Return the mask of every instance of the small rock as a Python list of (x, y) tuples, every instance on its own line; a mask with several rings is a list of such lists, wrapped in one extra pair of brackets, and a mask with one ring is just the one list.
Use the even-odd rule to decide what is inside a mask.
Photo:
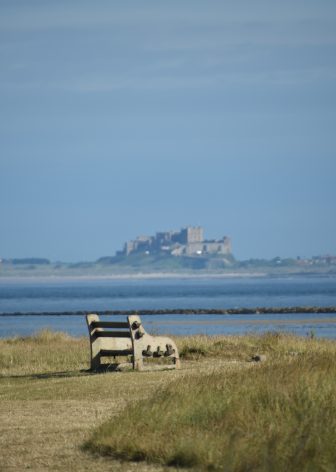
[(251, 360), (255, 362), (262, 362), (266, 361), (266, 355), (263, 355), (258, 354), (251, 356)]

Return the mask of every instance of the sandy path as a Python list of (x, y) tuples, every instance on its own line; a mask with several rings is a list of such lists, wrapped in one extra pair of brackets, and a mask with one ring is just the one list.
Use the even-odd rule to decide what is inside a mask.
[(4, 472), (11, 471), (31, 470), (38, 472), (49, 470), (58, 471), (89, 471), (96, 470), (103, 471), (154, 471), (164, 470), (160, 467), (150, 466), (146, 464), (122, 463), (108, 458), (96, 457), (81, 450), (81, 446), (90, 433), (93, 427), (97, 426), (106, 418), (116, 412), (121, 403), (115, 404), (101, 401), (91, 402), (73, 400), (67, 401), (56, 400), (58, 401), (2, 401), (0, 407), (0, 422), (1, 426), (0, 447), (0, 470)]

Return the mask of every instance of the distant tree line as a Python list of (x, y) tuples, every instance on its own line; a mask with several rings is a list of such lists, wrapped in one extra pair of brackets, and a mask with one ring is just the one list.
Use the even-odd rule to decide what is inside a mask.
[(50, 260), (45, 258), (37, 258), (31, 257), (33, 258), (22, 258), (6, 259), (2, 259), (2, 263), (6, 264), (19, 265), (48, 265), (50, 264)]

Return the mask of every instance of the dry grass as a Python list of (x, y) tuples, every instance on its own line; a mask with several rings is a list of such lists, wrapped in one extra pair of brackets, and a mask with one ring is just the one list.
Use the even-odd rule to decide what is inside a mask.
[[(189, 405), (195, 405), (189, 416), (194, 422), (201, 409), (195, 394), (212, 380), (220, 392), (229, 385), (247, 385), (256, 375), (250, 376), (251, 368), (260, 378), (270, 379), (275, 367), (280, 364), (285, 366), (309, 362), (336, 354), (335, 343), (277, 335), (268, 335), (260, 337), (203, 337), (176, 338), (183, 359), (181, 371), (108, 373), (95, 375), (89, 373), (89, 341), (85, 338), (72, 338), (64, 334), (45, 331), (31, 337), (0, 340), (0, 471), (15, 471), (29, 469), (36, 471), (55, 470), (86, 471), (96, 469), (103, 471), (162, 471), (167, 460), (148, 458), (153, 464), (127, 462), (82, 451), (82, 444), (93, 438), (91, 445), (101, 451), (102, 441), (94, 430), (111, 418), (132, 410), (134, 404), (141, 398), (140, 408), (162, 408), (155, 401), (164, 397), (170, 406), (170, 415), (174, 413), (177, 405), (184, 402), (178, 397), (185, 388), (189, 393)], [(196, 467), (193, 454), (188, 463), (186, 451), (182, 446), (188, 442), (188, 434), (180, 444), (174, 460), (171, 452), (169, 462), (182, 463)], [(160, 432), (160, 422), (151, 426), (155, 444), (166, 443), (167, 437)], [(267, 355), (267, 362), (258, 365), (247, 361), (256, 352)], [(249, 421), (253, 425), (259, 414), (256, 409), (254, 415), (250, 412)], [(131, 440), (136, 424), (132, 423), (127, 431)], [(214, 440), (214, 448), (222, 449), (222, 439), (218, 439), (219, 443)], [(184, 431), (179, 418), (174, 429)], [(240, 397), (237, 392), (236, 405), (241, 405)], [(320, 382), (320, 378), (316, 375), (313, 383)], [(249, 442), (245, 438), (241, 444), (247, 446)], [(241, 422), (244, 410), (239, 410)], [(320, 402), (318, 408), (326, 413)], [(286, 379), (286, 371), (279, 378)], [(192, 422), (192, 435), (196, 431)], [(123, 451), (122, 457), (130, 457)], [(317, 470), (333, 470), (325, 467)], [(320, 371), (317, 364), (313, 370)], [(298, 406), (297, 415), (301, 414)]]
[[(87, 338), (74, 338), (64, 333), (47, 330), (43, 330), (32, 336), (0, 339), (0, 376), (15, 375), (53, 374), (78, 375), (89, 368), (89, 342)], [(201, 335), (186, 337), (177, 337), (176, 339), (181, 358), (185, 360), (217, 359), (246, 361), (255, 353), (265, 354), (272, 360), (280, 359), (287, 355), (302, 354), (310, 351), (314, 353), (328, 351), (333, 344), (326, 340), (309, 339), (278, 333), (270, 333), (262, 336), (211, 336)]]
[(145, 398), (154, 392), (157, 387), (175, 377), (176, 372), (150, 372), (142, 374), (132, 372), (120, 373), (92, 374), (87, 371), (89, 364), (89, 343), (87, 338), (80, 339), (72, 338), (65, 334), (44, 331), (30, 337), (6, 339), (0, 340), (0, 401), (0, 470), (15, 472), (28, 469), (40, 472), (48, 470), (81, 472), (98, 469), (102, 472), (107, 471), (126, 471), (149, 472), (162, 470), (163, 468), (143, 463), (141, 467), (85, 453), (82, 449), (83, 442), (88, 439), (93, 429), (105, 420), (121, 411), (129, 402), (138, 398)]
[(249, 369), (230, 372), (218, 371), (177, 380), (154, 394), (152, 398), (129, 406), (114, 420), (105, 422), (93, 435), (87, 446), (91, 450), (129, 460), (146, 460), (163, 464), (190, 467), (198, 470), (243, 471), (251, 470), (266, 471), (333, 471), (336, 463), (336, 397), (334, 393), (336, 382), (336, 369), (333, 356), (321, 353), (256, 367), (252, 375)]
[(47, 330), (42, 330), (32, 336), (26, 337), (16, 337), (5, 339), (0, 339), (0, 376), (13, 375), (26, 375), (38, 373), (69, 371), (77, 371), (87, 368), (89, 351), (88, 348), (88, 340), (84, 338), (73, 338), (64, 333)]
[(267, 359), (270, 361), (280, 360), (289, 357), (310, 353), (333, 352), (335, 343), (328, 340), (312, 338), (299, 337), (283, 333), (271, 332), (260, 335), (232, 336), (211, 336), (201, 335), (177, 338), (177, 343), (181, 358), (186, 360), (215, 359), (247, 361), (257, 353), (267, 355)]

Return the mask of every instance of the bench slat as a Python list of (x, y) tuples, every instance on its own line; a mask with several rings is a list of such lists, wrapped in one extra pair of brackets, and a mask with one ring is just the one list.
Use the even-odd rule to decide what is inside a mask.
[(91, 337), (95, 339), (99, 337), (110, 338), (131, 338), (130, 332), (128, 331), (95, 331)]
[(97, 328), (129, 328), (129, 326), (127, 322), (119, 322), (101, 321), (93, 321), (89, 324), (92, 329)]
[(134, 351), (125, 349), (126, 350), (100, 350), (100, 356), (104, 357), (111, 356), (124, 356), (133, 355), (133, 352)]

